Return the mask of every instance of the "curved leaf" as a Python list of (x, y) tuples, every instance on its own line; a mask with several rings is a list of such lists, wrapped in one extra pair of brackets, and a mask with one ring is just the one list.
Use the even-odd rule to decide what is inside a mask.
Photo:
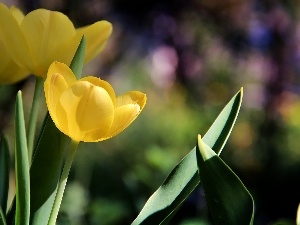
[(230, 225), (253, 224), (254, 208), (254, 203), (251, 195), (238, 177), (212, 149), (204, 143), (199, 134), (197, 149), (197, 157), (200, 179), (205, 193), (205, 197), (215, 225)]
[(31, 191), (30, 195), (31, 199), (31, 216), (30, 220), (32, 224), (40, 225), (47, 224), (55, 197), (58, 181), (60, 177), (64, 155), (64, 145), (66, 140), (67, 140), (66, 136), (59, 131), (54, 124), (49, 115), (47, 115), (45, 121), (41, 135), (40, 139), (39, 139), (37, 148), (34, 155), (33, 162), (30, 171), (31, 180), (30, 178)]
[[(198, 174), (197, 160), (196, 155), (196, 147), (187, 154), (187, 155), (171, 172), (163, 183), (147, 201), (137, 218), (133, 221), (132, 225), (144, 224), (166, 224), (182, 204), (189, 195), (196, 187), (200, 181)], [(243, 93), (243, 89), (241, 89), (229, 102), (221, 112), (203, 138), (203, 140), (219, 155), (230, 134), (237, 117), (241, 104)]]
[(15, 225), (25, 225), (29, 224), (30, 208), (30, 194), (29, 167), (27, 146), (25, 125), (22, 98), (21, 91), (19, 91), (17, 95), (15, 114), (15, 156), (16, 190), (16, 204)]
[[(69, 138), (58, 130), (52, 120), (48, 113), (45, 119), (41, 134), (34, 154), (32, 165), (30, 170), (31, 180), (30, 178), (31, 190), (31, 212), (30, 223), (33, 225), (40, 225), (47, 224), (52, 208), (57, 189), (58, 183), (62, 170), (65, 152), (65, 144)], [(83, 37), (72, 61), (70, 67), (76, 76), (81, 76), (83, 65), (85, 46), (85, 38)]]

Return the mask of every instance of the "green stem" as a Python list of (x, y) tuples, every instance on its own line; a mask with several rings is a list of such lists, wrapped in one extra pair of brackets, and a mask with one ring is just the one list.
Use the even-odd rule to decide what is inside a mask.
[(28, 148), (28, 152), (29, 164), (30, 166), (31, 162), (33, 151), (34, 140), (38, 115), (39, 106), (43, 88), (44, 79), (41, 77), (36, 77), (36, 81), (33, 99), (30, 115), (29, 120), (28, 131), (27, 136)]
[(7, 225), (5, 217), (5, 214), (3, 212), (1, 206), (0, 209), (0, 225)]
[(55, 198), (50, 216), (48, 223), (48, 225), (55, 225), (57, 217), (61, 203), (63, 196), (68, 177), (71, 166), (79, 143), (73, 140), (72, 141), (70, 148), (70, 151), (68, 152), (64, 166), (61, 177), (59, 181), (57, 192)]

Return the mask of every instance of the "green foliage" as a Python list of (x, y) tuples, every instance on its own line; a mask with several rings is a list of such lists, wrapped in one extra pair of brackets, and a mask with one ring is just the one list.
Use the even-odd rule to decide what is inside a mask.
[(29, 170), (28, 153), (27, 146), (25, 125), (23, 107), (21, 91), (19, 91), (17, 95), (15, 114), (15, 159), (16, 193), (16, 202), (15, 225), (29, 225), (30, 209), (30, 189)]
[(82, 75), (83, 66), (84, 62), (85, 52), (86, 40), (84, 36), (83, 36), (80, 42), (76, 52), (74, 56), (74, 57), (71, 62), (70, 67), (75, 75), (77, 79), (80, 79)]
[(200, 179), (205, 193), (205, 197), (215, 225), (230, 225), (253, 224), (254, 208), (254, 203), (252, 197), (239, 178), (213, 150), (203, 142), (199, 134), (197, 149), (196, 151), (199, 173)]
[(49, 115), (47, 115), (38, 143), (34, 156), (30, 172), (30, 176), (31, 192), (30, 196), (31, 198), (31, 223), (38, 225), (47, 224), (54, 200), (55, 195), (58, 182), (61, 173), (62, 165), (64, 157), (64, 147), (67, 137), (58, 130), (51, 119)]
[(5, 215), (0, 207), (0, 225), (7, 225), (5, 217)]
[[(166, 224), (182, 204), (183, 202), (199, 183), (198, 171), (196, 155), (196, 151), (194, 148), (171, 172), (162, 185), (149, 199), (136, 219), (134, 220), (132, 224)], [(209, 146), (211, 146), (219, 155), (227, 140), (235, 122), (241, 105), (242, 95), (242, 89), (231, 100), (224, 108), (213, 124), (204, 137)]]
[[(57, 188), (61, 173), (65, 155), (65, 146), (69, 138), (58, 130), (50, 117), (49, 112), (46, 117), (33, 159), (33, 161), (30, 172), (31, 194), (31, 216), (30, 220), (33, 225), (38, 225), (47, 224), (53, 207), (54, 199), (57, 193)], [(71, 64), (71, 68), (77, 76), (81, 76), (81, 73), (83, 65), (85, 42), (85, 38), (83, 37), (76, 52)]]

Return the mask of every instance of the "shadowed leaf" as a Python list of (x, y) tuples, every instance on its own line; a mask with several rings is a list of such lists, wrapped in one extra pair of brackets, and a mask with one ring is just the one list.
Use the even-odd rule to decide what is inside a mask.
[[(196, 146), (171, 172), (163, 183), (147, 201), (137, 218), (133, 221), (132, 225), (144, 224), (167, 224), (178, 209), (189, 195), (196, 187), (200, 181), (198, 174), (198, 170), (196, 154)], [(241, 104), (243, 90), (241, 89), (229, 102), (222, 111), (212, 125), (203, 138), (204, 141), (219, 155), (230, 134), (237, 117)]]
[(197, 150), (197, 158), (199, 170), (199, 174), (204, 191), (206, 200), (215, 225), (230, 225), (253, 224), (254, 203), (252, 197), (239, 178), (222, 160), (211, 148), (204, 143), (199, 134)]

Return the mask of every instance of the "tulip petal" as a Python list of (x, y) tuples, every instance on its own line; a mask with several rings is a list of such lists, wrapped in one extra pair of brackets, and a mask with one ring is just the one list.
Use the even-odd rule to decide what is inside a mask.
[(85, 36), (86, 40), (85, 60), (84, 61), (85, 64), (92, 60), (94, 58), (103, 50), (112, 31), (112, 24), (106, 21), (99, 21), (95, 23), (81, 28), (77, 28), (76, 31), (76, 35), (69, 41), (67, 47), (57, 51), (58, 56), (59, 55), (63, 55), (65, 51), (66, 52), (74, 52), (74, 49), (78, 49), (77, 48), (83, 35)]
[(21, 23), (24, 18), (24, 15), (22, 11), (19, 9), (13, 6), (12, 7), (11, 5), (10, 10), (14, 18), (17, 20), (18, 24), (22, 24)]
[(57, 55), (61, 55), (60, 60), (62, 62), (68, 62), (68, 55), (66, 55), (66, 52), (70, 54), (70, 55), (74, 55), (77, 48), (83, 35), (85, 36), (86, 40), (86, 46), (85, 53), (84, 64), (86, 64), (97, 56), (104, 48), (106, 44), (107, 40), (111, 34), (112, 30), (112, 24), (106, 21), (99, 21), (91, 25), (76, 29), (76, 34), (62, 47), (58, 50)]
[(19, 81), (23, 79), (29, 75), (29, 71), (28, 71), (25, 69), (18, 66), (10, 57), (6, 50), (1, 41), (0, 42), (0, 53), (1, 51), (0, 60), (0, 84), (6, 84), (13, 83)]
[(50, 66), (48, 70), (48, 75), (54, 74), (57, 73), (62, 74), (68, 86), (70, 86), (76, 82), (77, 81), (75, 76), (71, 69), (65, 64), (63, 63), (58, 62), (54, 61)]
[(126, 105), (116, 108), (114, 114), (115, 112), (115, 117), (112, 125), (111, 128), (107, 134), (101, 139), (99, 140), (103, 140), (108, 139), (115, 136), (121, 132), (131, 124), (139, 114), (141, 110), (140, 111), (140, 106), (137, 104), (129, 104), (127, 105)]
[(25, 69), (18, 66), (15, 62), (10, 59), (10, 60), (7, 61), (6, 64), (1, 64), (0, 73), (0, 84), (9, 84), (17, 82), (22, 80), (26, 78), (29, 74), (28, 70)]
[(116, 108), (115, 109), (115, 115), (113, 123), (110, 130), (102, 140), (104, 140), (112, 137), (115, 136), (121, 132), (131, 124), (136, 118), (140, 113), (144, 107), (146, 102), (146, 95), (140, 92), (136, 91), (130, 91), (132, 92), (127, 92), (126, 94), (117, 97), (117, 103), (118, 107)]
[[(94, 85), (86, 81), (78, 81), (63, 93), (60, 99), (60, 102), (67, 115), (68, 124), (69, 124), (68, 128), (60, 129), (74, 140), (79, 141), (85, 141), (89, 142), (96, 141), (95, 138), (100, 139), (111, 127), (114, 116), (114, 106), (109, 95), (106, 90), (100, 87)], [(90, 134), (90, 131), (97, 129), (97, 133)]]
[(111, 101), (112, 99), (114, 105), (116, 105), (116, 98), (114, 90), (111, 85), (107, 82), (103, 80), (102, 80), (99, 78), (91, 76), (87, 76), (87, 77), (82, 78), (78, 81), (87, 81), (95, 85), (96, 86), (104, 88), (107, 92), (111, 98)]
[(97, 56), (104, 48), (106, 45), (108, 39), (112, 32), (112, 24), (107, 21), (99, 21), (89, 26), (88, 26), (76, 29), (76, 37), (79, 41), (83, 35), (85, 36), (87, 43), (86, 48), (86, 52), (85, 63), (87, 63)]
[(131, 91), (117, 97), (117, 103), (116, 101), (117, 107), (122, 106), (128, 104), (136, 103), (141, 107), (141, 111), (143, 109), (146, 103), (147, 97), (146, 99), (146, 95), (138, 91)]
[(60, 97), (65, 90), (74, 83), (76, 82), (75, 76), (71, 70), (68, 66), (62, 63), (57, 62), (53, 62), (50, 66), (48, 72), (47, 78), (44, 84), (45, 95), (48, 108), (50, 114), (53, 120), (57, 127), (62, 127), (66, 129), (68, 125), (67, 115), (60, 102)]
[[(64, 49), (64, 45), (67, 45), (69, 40), (75, 35), (75, 29), (72, 23), (67, 16), (59, 12), (42, 9), (38, 9), (33, 11), (26, 15), (21, 24), (21, 28), (25, 36), (29, 46), (30, 46), (34, 67), (31, 68), (35, 75), (41, 76), (45, 76), (48, 68), (51, 63), (56, 60), (60, 61), (61, 57), (59, 53), (58, 55), (56, 51)], [(71, 60), (73, 55), (68, 52), (64, 52), (69, 58), (64, 58), (63, 62), (69, 64)]]
[(68, 87), (67, 83), (62, 75), (58, 73), (53, 73), (55, 74), (48, 75), (46, 80), (44, 86), (46, 101), (50, 115), (57, 127), (68, 127), (68, 122), (66, 118), (66, 114), (64, 110), (62, 109), (59, 101), (62, 94)]
[(32, 66), (31, 61), (30, 49), (27, 42), (25, 37), (18, 23), (19, 17), (15, 18), (16, 15), (13, 16), (11, 10), (8, 9), (7, 6), (2, 3), (0, 3), (0, 39), (8, 51), (11, 57), (16, 63), (22, 67), (30, 68)]

